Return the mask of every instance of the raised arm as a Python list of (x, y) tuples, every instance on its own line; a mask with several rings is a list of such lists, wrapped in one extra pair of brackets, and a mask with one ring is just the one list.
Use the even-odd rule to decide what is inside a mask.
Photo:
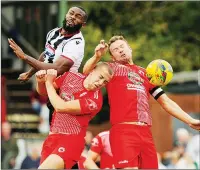
[(157, 100), (166, 112), (167, 112), (171, 115), (182, 121), (187, 124), (192, 128), (198, 130), (200, 130), (200, 120), (195, 119), (193, 118), (185, 112), (172, 100), (165, 94), (162, 94)]
[(73, 60), (72, 62), (70, 59), (63, 57), (59, 57), (59, 59), (55, 61), (57, 62), (51, 63), (45, 63), (34, 58), (25, 54), (21, 48), (11, 39), (8, 39), (10, 46), (13, 50), (14, 52), (19, 58), (23, 60), (31, 66), (36, 70), (44, 70), (53, 69), (57, 70), (57, 74), (60, 75), (69, 70), (73, 64)]
[[(37, 71), (37, 70), (32, 67), (30, 67), (32, 68), (28, 71), (20, 74), (18, 78), (19, 81), (21, 82), (25, 82), (29, 80)], [(39, 57), (38, 60), (42, 62), (44, 61), (44, 52), (42, 52)]]
[[(47, 92), (45, 84), (46, 78), (46, 70), (41, 70), (37, 72), (36, 73), (36, 88), (37, 92), (41, 95), (47, 96)], [(55, 83), (51, 84), (53, 85), (54, 89), (58, 89), (57, 85)]]
[(95, 53), (85, 64), (83, 68), (83, 73), (85, 74), (89, 74), (94, 68), (99, 61), (102, 57), (107, 51), (108, 47), (108, 44), (105, 43), (103, 39), (102, 41), (101, 39), (100, 44), (97, 45), (95, 49)]
[(81, 110), (81, 108), (79, 100), (74, 100), (65, 102), (61, 97), (57, 94), (55, 89), (53, 83), (57, 75), (57, 71), (52, 69), (48, 70), (47, 71), (46, 81), (45, 83), (47, 92), (49, 99), (55, 110), (55, 111), (60, 112), (67, 112), (75, 115), (80, 114)]

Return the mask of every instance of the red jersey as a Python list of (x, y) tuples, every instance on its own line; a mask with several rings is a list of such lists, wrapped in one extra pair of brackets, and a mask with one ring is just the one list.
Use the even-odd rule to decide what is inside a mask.
[(69, 114), (66, 112), (63, 113), (54, 111), (53, 118), (51, 124), (51, 126), (50, 131), (56, 133), (77, 134), (81, 133), (85, 133), (87, 127), (89, 122), (100, 110), (102, 106), (103, 99), (102, 94), (100, 90), (94, 91), (89, 91), (84, 88), (83, 83), (85, 76), (79, 73), (78, 73), (67, 72), (57, 78), (56, 78), (55, 82), (57, 85), (59, 89), (60, 87), (59, 96), (65, 101), (67, 101), (79, 99), (80, 103), (81, 110), (80, 115), (73, 115)]
[(109, 63), (109, 64), (113, 69), (114, 71), (114, 75), (110, 82), (106, 86), (108, 94), (110, 109), (110, 120), (112, 125), (119, 123), (124, 122), (138, 121), (145, 122), (149, 125), (152, 125), (152, 117), (150, 112), (148, 100), (149, 100), (150, 92), (155, 89), (158, 88), (151, 84), (146, 76), (146, 72), (145, 69), (140, 67), (136, 65), (124, 65), (114, 62), (116, 63)]
[[(94, 152), (99, 154), (100, 156), (100, 169), (112, 169), (113, 167), (113, 156), (111, 150), (110, 144), (109, 137), (110, 132), (109, 131), (105, 131), (100, 133), (92, 140), (90, 150)], [(84, 169), (83, 163), (87, 159), (83, 156), (82, 155), (78, 163), (79, 169)]]
[(113, 161), (113, 156), (111, 150), (110, 144), (109, 137), (110, 132), (108, 131), (104, 131), (106, 132), (102, 132), (98, 134), (95, 138), (93, 138), (91, 145), (90, 150), (93, 150), (92, 151), (97, 153), (100, 154), (101, 158), (100, 163), (100, 167), (101, 169), (105, 169), (107, 168), (112, 169)]

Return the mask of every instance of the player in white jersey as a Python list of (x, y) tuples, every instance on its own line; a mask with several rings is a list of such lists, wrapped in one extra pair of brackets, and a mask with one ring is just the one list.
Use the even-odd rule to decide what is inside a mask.
[[(85, 10), (81, 7), (71, 7), (67, 13), (63, 21), (63, 26), (60, 28), (55, 28), (48, 32), (46, 38), (45, 51), (41, 53), (41, 54), (38, 60), (34, 59), (34, 58), (27, 55), (22, 50), (12, 39), (8, 39), (10, 46), (14, 51), (14, 52), (19, 58), (23, 60), (27, 63), (33, 67), (29, 71), (21, 74), (18, 79), (22, 82), (26, 82), (34, 75), (36, 71), (41, 70), (53, 69), (57, 70), (58, 76), (68, 71), (78, 72), (78, 68), (80, 67), (84, 54), (85, 41), (83, 36), (80, 30), (86, 23), (87, 19), (87, 14)], [(47, 105), (50, 111), (49, 122), (51, 122), (53, 110), (54, 110), (50, 102), (49, 101)]]
[(41, 70), (53, 69), (57, 70), (59, 76), (65, 72), (70, 71), (77, 72), (83, 59), (85, 42), (82, 34), (80, 30), (86, 23), (87, 19), (87, 15), (85, 10), (80, 7), (71, 7), (67, 13), (63, 21), (63, 26), (60, 28), (56, 28), (48, 32), (46, 40), (45, 51), (41, 53), (41, 54), (38, 60), (24, 53), (22, 49), (11, 39), (8, 39), (10, 46), (18, 57), (23, 60), (32, 67), (29, 71), (21, 74), (18, 79), (23, 82), (25, 82), (31, 78), (35, 73), (36, 71)]

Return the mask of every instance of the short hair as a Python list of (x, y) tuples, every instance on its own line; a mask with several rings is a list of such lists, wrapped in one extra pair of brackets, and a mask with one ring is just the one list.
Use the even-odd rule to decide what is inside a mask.
[(94, 69), (101, 67), (106, 67), (107, 68), (110, 75), (113, 75), (114, 71), (113, 70), (108, 64), (109, 63), (103, 62), (99, 62), (95, 67)]
[(88, 16), (87, 12), (86, 11), (83, 7), (79, 6), (73, 6), (80, 9), (85, 13), (84, 17), (84, 21), (87, 22)]
[[(115, 35), (111, 37), (108, 43), (108, 46), (110, 47), (111, 45), (113, 43), (118, 40), (122, 40), (126, 42), (127, 42), (125, 38), (121, 35)], [(109, 48), (109, 52), (111, 56), (112, 54)]]

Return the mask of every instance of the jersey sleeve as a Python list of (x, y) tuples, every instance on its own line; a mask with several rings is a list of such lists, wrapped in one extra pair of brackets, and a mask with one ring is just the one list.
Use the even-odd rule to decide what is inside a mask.
[(65, 72), (65, 73), (57, 77), (54, 82), (55, 82), (58, 88), (60, 88), (65, 78), (68, 74), (68, 72)]
[(99, 154), (101, 154), (101, 153), (103, 149), (103, 147), (101, 137), (97, 135), (97, 136), (93, 138), (91, 143), (90, 150)]
[(76, 38), (71, 40), (65, 44), (62, 50), (62, 52), (61, 56), (67, 58), (73, 62), (73, 63), (78, 59), (83, 58), (84, 54), (84, 41), (80, 38)]
[(81, 114), (90, 114), (94, 115), (99, 112), (101, 108), (103, 103), (103, 99), (102, 94), (100, 90), (93, 92), (87, 95), (80, 99), (79, 99), (81, 110)]

